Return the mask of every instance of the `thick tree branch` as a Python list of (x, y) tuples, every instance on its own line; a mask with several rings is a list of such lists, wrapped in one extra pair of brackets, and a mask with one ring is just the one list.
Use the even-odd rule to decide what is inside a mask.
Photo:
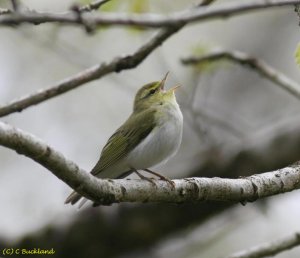
[(43, 166), (49, 170), (55, 175), (66, 183), (70, 186), (75, 188), (80, 187), (83, 181), (85, 186), (85, 184), (92, 186), (91, 188), (95, 187), (96, 182), (93, 177), (86, 177), (87, 173), (83, 170), (79, 168), (76, 164), (71, 161), (66, 159), (62, 154), (56, 151), (52, 148), (39, 139), (32, 135), (2, 122), (0, 122), (0, 145), (7, 147), (16, 151), (17, 153), (22, 154), (30, 158)]
[(225, 258), (259, 258), (273, 256), (282, 252), (293, 248), (300, 245), (300, 232), (297, 232), (289, 236), (267, 243), (262, 244), (258, 246), (251, 248), (248, 250), (242, 251), (234, 254), (227, 257)]
[(240, 143), (229, 147), (221, 151), (213, 148), (204, 153), (198, 154), (202, 156), (203, 162), (197, 166), (197, 170), (192, 173), (198, 175), (207, 175), (208, 173), (212, 175), (226, 175), (230, 177), (247, 176), (256, 173), (275, 170), (286, 166), (300, 160), (300, 131), (299, 116), (293, 116), (289, 119), (279, 123), (273, 124), (254, 133)]
[[(39, 90), (38, 92), (23, 97), (0, 107), (0, 117), (16, 112), (20, 112), (26, 108), (40, 103), (44, 101), (74, 89), (86, 83), (100, 78), (112, 72), (119, 72), (126, 69), (131, 69), (137, 66), (153, 51), (171, 36), (182, 28), (185, 24), (179, 24), (181, 25), (165, 28), (163, 29), (156, 34), (147, 42), (143, 45), (133, 54), (115, 58), (115, 59), (108, 63), (103, 63), (89, 68), (46, 89)], [(205, 0), (198, 6), (205, 6), (210, 4), (215, 0)]]
[(182, 59), (182, 63), (188, 65), (193, 65), (208, 62), (220, 61), (221, 59), (225, 59), (239, 64), (244, 65), (252, 69), (261, 75), (290, 93), (294, 96), (300, 99), (300, 85), (296, 82), (289, 78), (285, 75), (269, 65), (263, 61), (253, 57), (245, 53), (237, 51), (226, 51), (220, 50), (222, 51), (216, 51), (202, 56), (196, 57), (190, 57)]
[(37, 24), (53, 22), (64, 24), (71, 24), (75, 25), (82, 24), (83, 20), (87, 23), (93, 26), (101, 25), (138, 26), (158, 28), (158, 27), (175, 26), (180, 26), (180, 25), (193, 22), (219, 18), (227, 18), (231, 16), (238, 15), (251, 11), (267, 8), (294, 5), (300, 3), (300, 0), (254, 0), (245, 2), (236, 1), (235, 3), (231, 3), (215, 6), (208, 9), (204, 8), (196, 9), (191, 9), (184, 11), (166, 15), (154, 14), (132, 14), (128, 15), (119, 13), (115, 14), (105, 13), (90, 15), (92, 14), (86, 14), (82, 16), (84, 19), (78, 19), (78, 16), (72, 12), (67, 12), (59, 14), (49, 13), (27, 12), (19, 13), (0, 17), (0, 25), (14, 25), (22, 23), (29, 23), (37, 25)]
[(178, 180), (174, 180), (175, 187), (173, 188), (166, 181), (157, 180), (152, 184), (145, 180), (100, 180), (87, 173), (72, 162), (66, 159), (63, 155), (32, 135), (22, 131), (4, 123), (0, 122), (0, 144), (9, 148), (34, 160), (52, 172), (52, 173), (81, 194), (99, 204), (108, 204), (122, 202), (172, 202), (176, 203), (185, 202), (195, 202), (207, 200), (216, 201), (227, 201), (242, 202), (255, 201), (256, 199), (287, 192), (300, 188), (300, 166), (288, 167), (277, 171), (251, 176), (246, 178), (238, 179), (204, 178), (190, 178)]

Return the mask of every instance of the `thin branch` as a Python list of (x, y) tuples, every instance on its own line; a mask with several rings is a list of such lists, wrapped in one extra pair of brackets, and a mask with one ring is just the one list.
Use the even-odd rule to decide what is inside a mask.
[[(227, 18), (236, 15), (240, 15), (252, 11), (274, 7), (289, 6), (299, 4), (300, 0), (253, 0), (251, 1), (243, 2), (237, 1), (234, 3), (230, 3), (209, 8), (190, 9), (186, 11), (177, 12), (172, 14), (130, 14), (130, 15), (118, 13), (87, 14), (83, 15), (84, 21), (94, 27), (101, 25), (138, 26), (157, 28), (162, 27), (175, 26), (179, 26), (183, 24), (219, 18)], [(72, 12), (67, 12), (55, 14), (56, 13), (23, 12), (21, 13), (0, 17), (0, 25), (14, 25), (22, 23), (29, 23), (37, 25), (43, 23), (50, 23), (52, 22), (64, 24), (71, 24), (75, 25), (82, 24), (82, 21), (78, 19), (77, 15)], [(205, 1), (209, 3), (211, 1)]]
[(56, 84), (49, 87), (49, 88), (40, 90), (32, 94), (20, 98), (0, 107), (0, 117), (16, 112), (20, 112), (26, 108), (40, 103), (44, 101), (62, 94), (66, 92), (74, 89), (88, 82), (101, 78), (106, 75), (113, 72), (119, 72), (123, 70), (135, 68), (137, 66), (153, 51), (159, 46), (168, 38), (173, 34), (180, 29), (179, 27), (175, 28), (176, 27), (162, 30), (153, 37), (146, 43), (139, 48), (135, 53), (121, 57), (118, 57), (108, 63), (104, 63), (94, 66), (83, 71)]
[(242, 251), (234, 254), (227, 257), (225, 258), (260, 258), (265, 257), (274, 256), (282, 252), (293, 248), (300, 245), (300, 232), (296, 232), (289, 236), (267, 243), (262, 244), (258, 246), (251, 248), (248, 250)]
[(112, 0), (98, 0), (96, 1), (95, 1), (91, 3), (81, 7), (79, 7), (79, 11), (82, 12), (89, 12), (95, 10), (97, 10), (103, 5)]
[[(181, 25), (165, 28), (163, 29), (156, 34), (147, 42), (138, 49), (135, 53), (121, 57), (117, 57), (109, 63), (104, 63), (91, 67), (48, 88), (40, 90), (37, 92), (20, 98), (0, 107), (0, 117), (16, 112), (20, 112), (26, 108), (32, 106), (76, 88), (86, 83), (100, 78), (112, 72), (119, 72), (123, 70), (135, 68), (137, 66), (153, 51), (171, 36), (182, 28), (185, 24), (179, 24)], [(207, 0), (200, 4), (200, 6), (204, 6), (213, 2), (213, 0), (207, 1)]]
[(19, 4), (18, 0), (11, 0), (11, 2), (14, 12), (18, 12), (19, 10)]
[(96, 1), (84, 6), (80, 7), (79, 5), (75, 4), (71, 7), (72, 12), (73, 11), (77, 18), (78, 23), (83, 25), (87, 33), (91, 34), (92, 33), (95, 31), (95, 27), (94, 24), (90, 24), (88, 20), (87, 22), (82, 14), (85, 12), (90, 12), (94, 10), (96, 10), (109, 1), (111, 0), (99, 0), (101, 1)]
[(237, 51), (226, 51), (220, 50), (222, 51), (217, 51), (198, 57), (191, 57), (182, 59), (182, 63), (188, 65), (193, 65), (208, 62), (220, 61), (221, 59), (225, 59), (239, 64), (244, 65), (252, 69), (261, 75), (290, 93), (294, 96), (300, 99), (300, 85), (296, 82), (289, 78), (285, 75), (269, 65), (263, 61), (253, 57), (245, 53)]
[(178, 180), (173, 180), (174, 184), (174, 188), (167, 182), (160, 180), (153, 181), (153, 184), (145, 180), (100, 180), (80, 168), (74, 163), (68, 160), (60, 153), (30, 134), (15, 128), (7, 124), (0, 122), (0, 144), (34, 160), (49, 170), (56, 176), (82, 195), (100, 204), (108, 204), (122, 202), (171, 202), (175, 203), (186, 202), (198, 202), (207, 200), (216, 201), (250, 202), (265, 197), (291, 191), (300, 188), (300, 166), (289, 167), (279, 170), (262, 174), (239, 179), (205, 178), (190, 178)]
[(299, 19), (299, 21), (298, 25), (300, 25), (300, 4), (296, 4), (294, 10), (296, 13)]

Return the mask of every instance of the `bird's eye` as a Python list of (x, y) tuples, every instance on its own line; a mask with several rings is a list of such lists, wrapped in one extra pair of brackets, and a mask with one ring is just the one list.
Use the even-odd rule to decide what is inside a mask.
[(150, 89), (146, 92), (145, 96), (141, 97), (144, 98), (142, 99), (147, 98), (154, 94), (157, 90), (158, 89)]
[(152, 89), (149, 91), (149, 95), (153, 95), (156, 91), (156, 89)]

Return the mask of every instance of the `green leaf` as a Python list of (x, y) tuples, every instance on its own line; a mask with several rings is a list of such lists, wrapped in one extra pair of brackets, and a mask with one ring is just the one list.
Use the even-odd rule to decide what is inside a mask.
[(295, 53), (295, 59), (296, 63), (300, 68), (300, 43), (298, 43)]
[[(148, 11), (149, 9), (149, 5), (148, 0), (130, 0), (128, 4), (128, 9), (129, 13), (144, 13)], [(139, 33), (144, 31), (145, 29), (144, 27), (140, 26), (133, 26), (129, 28), (129, 32), (135, 33)]]
[(120, 6), (120, 1), (116, 0), (112, 0), (110, 1), (109, 1), (102, 6), (101, 7), (101, 11), (106, 12), (114, 12), (118, 10)]
[(132, 0), (134, 1), (130, 1), (129, 7), (129, 11), (133, 13), (143, 13), (147, 12), (149, 8), (148, 3), (148, 1), (146, 0)]
[[(202, 56), (212, 52), (210, 51), (216, 47), (212, 44), (209, 44), (201, 42), (197, 44), (193, 46), (192, 47), (192, 54), (195, 56)], [(198, 72), (209, 72), (213, 71), (218, 68), (219, 68), (220, 62), (215, 62), (205, 61), (207, 62), (202, 62), (194, 66), (194, 69)]]

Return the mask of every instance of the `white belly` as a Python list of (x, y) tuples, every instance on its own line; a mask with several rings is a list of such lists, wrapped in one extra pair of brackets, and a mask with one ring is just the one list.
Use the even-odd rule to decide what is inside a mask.
[(149, 168), (158, 164), (166, 162), (169, 158), (173, 156), (178, 150), (181, 142), (182, 136), (182, 128), (183, 120), (181, 112), (177, 104), (175, 109), (173, 108), (167, 111), (167, 115), (168, 117), (167, 122), (162, 122), (134, 149), (132, 151), (127, 157), (126, 161), (130, 167), (137, 169), (142, 169)]

